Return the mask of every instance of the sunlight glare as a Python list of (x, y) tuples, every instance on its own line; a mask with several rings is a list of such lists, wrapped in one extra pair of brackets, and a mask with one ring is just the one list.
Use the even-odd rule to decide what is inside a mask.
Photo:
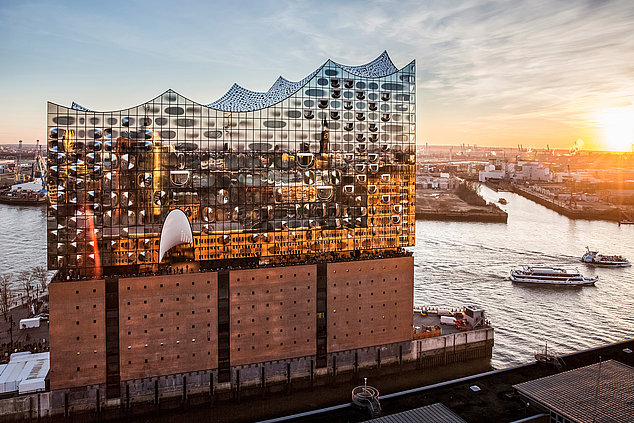
[(599, 123), (603, 128), (603, 140), (607, 148), (617, 151), (631, 151), (634, 143), (634, 107), (630, 107), (607, 110), (602, 116)]

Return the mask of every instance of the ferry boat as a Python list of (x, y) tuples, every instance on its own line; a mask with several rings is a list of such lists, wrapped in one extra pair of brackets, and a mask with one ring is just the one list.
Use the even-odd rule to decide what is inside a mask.
[(632, 266), (628, 259), (619, 255), (602, 255), (597, 252), (599, 251), (593, 251), (586, 247), (586, 253), (582, 256), (581, 261), (586, 264), (601, 267), (627, 267)]
[(579, 286), (594, 285), (598, 279), (598, 275), (593, 278), (587, 278), (575, 271), (574, 272), (559, 268), (547, 267), (539, 267), (523, 266), (522, 269), (515, 269), (511, 270), (510, 281), (521, 283), (544, 284), (567, 286)]

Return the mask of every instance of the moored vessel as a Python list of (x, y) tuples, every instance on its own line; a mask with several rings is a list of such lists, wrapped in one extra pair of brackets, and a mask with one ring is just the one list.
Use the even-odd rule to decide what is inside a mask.
[(515, 269), (511, 270), (510, 281), (521, 283), (542, 284), (569, 286), (579, 286), (594, 285), (598, 279), (598, 275), (592, 278), (587, 278), (578, 272), (564, 269), (542, 266), (538, 267), (524, 266), (520, 269)]
[(0, 191), (0, 203), (15, 205), (46, 205), (46, 195), (41, 186), (36, 183), (24, 183), (22, 184), (17, 184), (10, 188), (2, 191)]
[[(47, 202), (47, 195), (45, 186), (46, 176), (46, 165), (38, 150), (33, 161), (31, 175), (22, 175), (20, 171), (20, 155), (15, 165), (15, 174), (16, 183), (9, 188), (0, 190), (0, 203), (23, 206), (40, 205), (45, 205)], [(22, 142), (20, 139), (20, 152), (22, 147)], [(36, 146), (39, 150), (39, 139)]]
[(594, 266), (603, 267), (627, 267), (632, 266), (628, 259), (622, 256), (618, 255), (602, 255), (595, 251), (591, 250), (586, 246), (586, 253), (582, 256), (581, 261), (586, 264)]
[(547, 341), (544, 350), (540, 352), (534, 354), (535, 359), (538, 363), (550, 365), (554, 366), (557, 370), (561, 370), (565, 364), (558, 354), (551, 350), (549, 353)]

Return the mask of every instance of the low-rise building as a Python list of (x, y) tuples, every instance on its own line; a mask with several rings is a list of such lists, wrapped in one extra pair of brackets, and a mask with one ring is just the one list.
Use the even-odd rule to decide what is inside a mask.
[(418, 189), (429, 189), (452, 190), (456, 188), (459, 183), (459, 179), (452, 176), (448, 173), (440, 172), (442, 173), (438, 173), (420, 174), (416, 176), (416, 184)]
[(634, 368), (613, 360), (603, 362), (522, 383), (513, 386), (524, 400), (542, 409), (550, 415), (550, 423), (610, 422), (631, 422), (634, 411)]
[(550, 169), (542, 164), (535, 162), (519, 161), (513, 172), (512, 179), (516, 181), (551, 181)]

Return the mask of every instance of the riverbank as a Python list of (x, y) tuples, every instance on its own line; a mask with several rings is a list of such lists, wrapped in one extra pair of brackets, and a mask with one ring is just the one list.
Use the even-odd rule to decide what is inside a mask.
[(489, 204), (485, 206), (479, 206), (471, 205), (460, 198), (452, 191), (426, 190), (418, 190), (416, 201), (416, 219), (425, 220), (455, 221), (470, 222), (503, 223), (507, 223), (508, 218), (508, 214), (493, 204)]

